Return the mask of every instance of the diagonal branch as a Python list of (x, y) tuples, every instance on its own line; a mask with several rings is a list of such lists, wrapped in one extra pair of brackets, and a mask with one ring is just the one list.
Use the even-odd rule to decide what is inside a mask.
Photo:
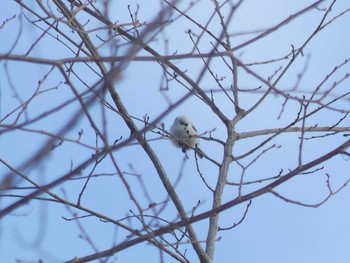
[[(350, 147), (350, 140), (348, 140), (342, 144), (338, 147), (324, 155), (310, 162), (296, 168), (268, 185), (246, 195), (241, 196), (234, 199), (216, 208), (192, 217), (190, 219), (183, 221), (183, 220), (166, 226), (159, 229), (151, 233), (152, 237), (159, 236), (170, 232), (176, 229), (195, 223), (231, 208), (235, 206), (253, 199), (265, 194), (271, 193), (271, 189), (273, 189), (296, 176), (301, 173), (321, 164), (326, 161), (340, 154), (343, 154), (348, 147)], [(65, 262), (68, 263), (75, 263), (88, 262), (93, 260), (98, 259), (112, 255), (118, 252), (143, 242), (149, 240), (150, 236), (146, 235), (134, 239), (107, 250), (81, 258), (76, 258), (70, 261)]]

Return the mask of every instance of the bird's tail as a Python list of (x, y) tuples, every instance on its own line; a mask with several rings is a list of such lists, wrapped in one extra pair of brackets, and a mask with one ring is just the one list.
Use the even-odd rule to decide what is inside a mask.
[(196, 153), (199, 157), (200, 158), (202, 159), (205, 155), (205, 154), (196, 144), (195, 151)]

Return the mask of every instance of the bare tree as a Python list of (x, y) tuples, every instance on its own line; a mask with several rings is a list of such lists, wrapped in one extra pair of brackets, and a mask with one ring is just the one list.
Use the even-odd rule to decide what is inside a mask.
[[(74, 259), (70, 253), (59, 255), (68, 262), (111, 261), (134, 246), (147, 243), (146, 249), (156, 248), (161, 263), (170, 258), (179, 262), (213, 262), (219, 233), (232, 232), (249, 217), (252, 203), (264, 195), (271, 194), (278, 199), (301, 206), (317, 208), (348, 185), (350, 178), (344, 171), (347, 167), (349, 140), (349, 76), (348, 58), (344, 57), (336, 64), (326, 65), (316, 80), (312, 74), (318, 65), (316, 52), (320, 38), (335, 25), (344, 25), (350, 9), (338, 9), (338, 1), (319, 0), (302, 3), (292, 13), (263, 28), (247, 28), (235, 22), (235, 18), (246, 15), (247, 22), (254, 19), (243, 11), (249, 0), (207, 1), (146, 1), (138, 5), (132, 2), (79, 0), (27, 1), (14, 0), (18, 10), (8, 9), (0, 28), (2, 39), (8, 39), (1, 49), (1, 99), (0, 132), (1, 194), (2, 198), (0, 218), (6, 219), (22, 213), (29, 216), (44, 211), (47, 216), (58, 206), (62, 218), (55, 216), (54, 222), (71, 226), (74, 221), (81, 242), (89, 245), (89, 252), (75, 251)], [(171, 148), (169, 129), (173, 117), (181, 113), (190, 115), (199, 128), (204, 158), (199, 160), (196, 149), (184, 153)], [(324, 181), (318, 190), (324, 192), (323, 198), (315, 202), (295, 199), (281, 188), (293, 179), (306, 177)], [(309, 16), (313, 17), (302, 31), (295, 32), (292, 26)], [(104, 237), (106, 243), (99, 243), (100, 228), (106, 228), (114, 235)], [(40, 208), (28, 212), (27, 203), (33, 206), (46, 203), (50, 211)], [(233, 214), (225, 213), (236, 208), (232, 225), (222, 226), (221, 220), (232, 221)], [(75, 237), (77, 233), (66, 233), (67, 240)], [(255, 11), (262, 19), (270, 15)], [(42, 225), (47, 236), (52, 232)], [(301, 35), (296, 41), (295, 34)]]

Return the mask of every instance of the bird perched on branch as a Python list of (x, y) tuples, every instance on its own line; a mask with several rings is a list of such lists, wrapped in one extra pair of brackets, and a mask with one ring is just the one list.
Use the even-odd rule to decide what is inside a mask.
[(170, 133), (173, 137), (171, 139), (174, 145), (177, 147), (181, 148), (184, 153), (186, 153), (186, 150), (190, 149), (194, 149), (200, 158), (203, 158), (204, 153), (203, 152), (199, 147), (199, 140), (197, 131), (188, 117), (184, 116), (180, 116), (175, 119), (173, 124), (170, 129)]

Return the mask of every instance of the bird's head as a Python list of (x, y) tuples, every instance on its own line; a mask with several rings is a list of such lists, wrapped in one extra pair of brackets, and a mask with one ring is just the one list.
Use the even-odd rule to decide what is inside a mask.
[(185, 126), (187, 126), (191, 124), (191, 123), (190, 119), (186, 116), (181, 116), (177, 117), (174, 121), (174, 124)]

